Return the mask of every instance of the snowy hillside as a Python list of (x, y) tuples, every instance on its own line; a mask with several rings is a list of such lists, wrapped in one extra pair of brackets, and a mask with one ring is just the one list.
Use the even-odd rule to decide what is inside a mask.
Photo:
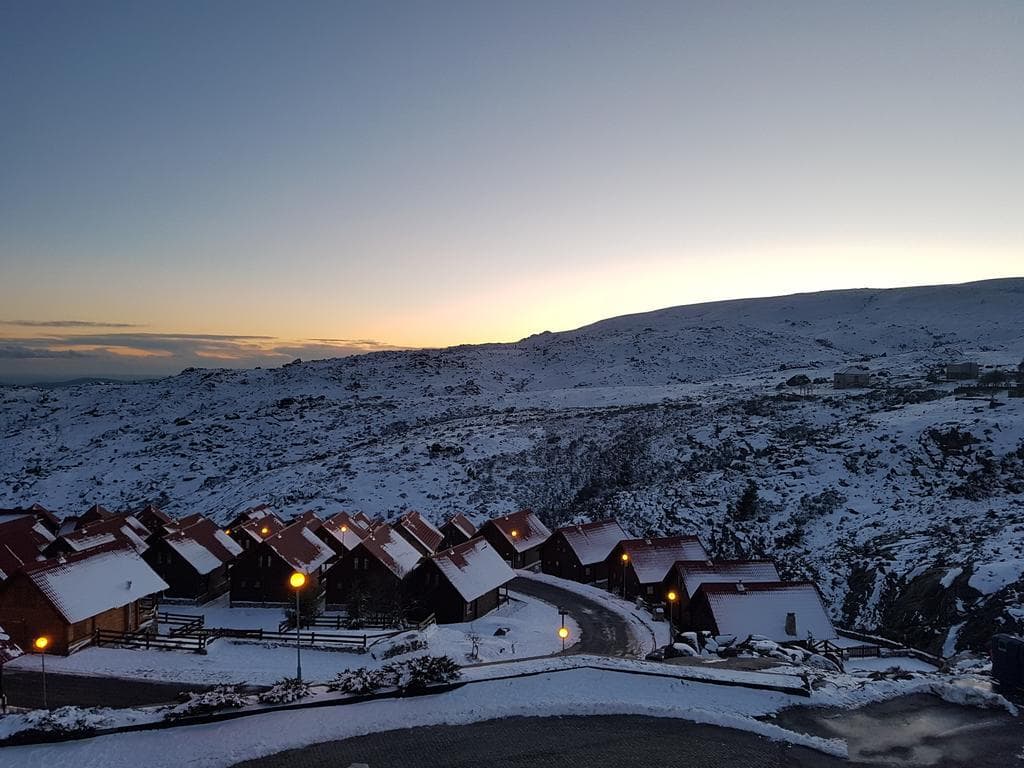
[[(156, 502), (172, 513), (206, 512), (222, 519), (254, 503), (271, 502), (284, 511), (354, 509), (391, 515), (412, 507), (437, 520), (457, 510), (477, 517), (531, 505), (551, 524), (614, 513), (632, 533), (695, 532), (720, 554), (764, 553), (779, 558), (784, 574), (816, 577), (842, 624), (903, 635), (936, 651), (981, 642), (1001, 622), (1024, 622), (1024, 399), (957, 399), (934, 368), (963, 357), (1015, 372), (1024, 352), (1024, 278), (954, 286), (833, 292), (680, 307), (603, 321), (572, 332), (537, 334), (517, 343), (376, 354), (245, 371), (191, 370), (173, 378), (138, 384), (101, 384), (58, 389), (0, 388), (0, 507), (39, 502), (61, 513), (78, 513), (96, 501), (114, 509)], [(871, 389), (832, 390), (831, 373), (858, 361), (877, 374)], [(818, 382), (808, 389), (784, 383), (800, 373)], [(758, 487), (738, 503), (751, 480)]]

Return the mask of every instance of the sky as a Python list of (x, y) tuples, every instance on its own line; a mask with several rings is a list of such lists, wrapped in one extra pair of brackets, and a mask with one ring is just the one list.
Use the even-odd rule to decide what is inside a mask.
[(168, 374), (189, 366), (252, 366), (383, 349), (515, 340), (536, 332), (573, 328), (610, 316), (702, 301), (839, 288), (946, 283), (1024, 274), (1024, 2), (602, 2), (200, 2), (7, 0), (0, 5), (0, 381)]

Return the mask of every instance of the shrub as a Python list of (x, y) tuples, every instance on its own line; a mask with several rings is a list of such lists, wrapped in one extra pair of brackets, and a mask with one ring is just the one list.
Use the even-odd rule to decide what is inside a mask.
[(355, 694), (364, 694), (388, 688), (398, 688), (405, 691), (422, 689), (428, 685), (446, 683), (458, 678), (460, 674), (460, 667), (449, 656), (433, 656), (425, 655), (401, 662), (395, 662), (376, 669), (361, 668), (340, 673), (326, 685), (330, 690)]
[(425, 650), (428, 646), (426, 641), (414, 638), (408, 642), (395, 644), (383, 651), (382, 658), (387, 659), (420, 650)]
[(94, 735), (98, 727), (107, 723), (107, 716), (100, 709), (88, 709), (71, 706), (66, 706), (51, 710), (36, 710), (20, 715), (9, 715), (12, 719), (20, 716), (24, 727), (12, 731), (6, 739), (0, 739), (0, 744), (5, 743), (11, 745), (49, 739), (78, 738)]
[(333, 680), (327, 683), (328, 690), (356, 694), (364, 694), (387, 688), (397, 687), (400, 681), (395, 665), (387, 665), (378, 669), (359, 668), (354, 670), (347, 670), (338, 674)]
[(250, 698), (239, 692), (236, 686), (217, 686), (212, 690), (200, 693), (191, 692), (184, 694), (182, 703), (172, 709), (167, 713), (166, 718), (171, 720), (200, 715), (222, 710), (243, 707), (250, 703)]
[(295, 678), (282, 678), (270, 689), (258, 695), (259, 703), (270, 704), (281, 704), (290, 703), (308, 697), (311, 693), (309, 683)]
[(405, 662), (407, 678), (403, 686), (404, 690), (411, 690), (420, 689), (428, 685), (446, 683), (458, 678), (461, 674), (459, 666), (449, 656), (431, 656), (425, 655)]

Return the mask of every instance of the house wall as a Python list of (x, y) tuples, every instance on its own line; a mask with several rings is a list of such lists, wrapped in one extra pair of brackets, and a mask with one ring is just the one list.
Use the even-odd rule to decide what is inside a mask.
[(685, 630), (692, 631), (707, 631), (714, 635), (720, 634), (714, 616), (706, 599), (703, 598), (703, 592), (698, 589), (697, 598), (692, 601), (689, 606), (689, 625)]
[(28, 577), (22, 574), (17, 574), (5, 582), (0, 590), (0, 623), (11, 637), (14, 643), (27, 652), (33, 647), (33, 642), (36, 637), (45, 636), (49, 638), (51, 644), (47, 651), (61, 655), (66, 654), (69, 640), (68, 624), (52, 605), (35, 586)]
[(607, 565), (603, 562), (596, 565), (584, 566), (561, 532), (557, 532), (541, 546), (541, 562), (542, 572), (582, 583), (589, 583), (606, 578), (607, 570)]
[(439, 529), (442, 533), (444, 537), (440, 549), (443, 550), (466, 542), (470, 540), (461, 530), (452, 524), (448, 523), (443, 526)]
[[(295, 599), (295, 592), (288, 582), (293, 571), (270, 547), (259, 542), (240, 555), (229, 570), (230, 598), (231, 602), (293, 603)], [(307, 591), (311, 589), (320, 590), (320, 580), (318, 571), (307, 575), (307, 582), (303, 590)]]
[(327, 603), (338, 605), (348, 602), (354, 589), (358, 588), (371, 592), (382, 592), (396, 589), (403, 591), (405, 586), (403, 580), (398, 578), (394, 573), (359, 545), (343, 555), (327, 570), (324, 578)]
[(488, 521), (480, 530), (480, 535), (488, 541), (501, 556), (515, 568), (525, 568), (541, 560), (541, 545), (531, 548), (520, 553), (512, 546), (501, 532), (492, 524)]

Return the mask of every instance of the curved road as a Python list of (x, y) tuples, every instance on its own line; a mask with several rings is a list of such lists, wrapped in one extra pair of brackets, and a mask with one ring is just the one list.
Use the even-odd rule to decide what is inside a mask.
[(640, 650), (627, 622), (618, 614), (599, 602), (573, 591), (524, 577), (518, 577), (510, 583), (510, 589), (544, 601), (564, 609), (579, 626), (581, 631), (580, 641), (567, 649), (566, 653), (582, 653), (612, 656), (638, 656)]

